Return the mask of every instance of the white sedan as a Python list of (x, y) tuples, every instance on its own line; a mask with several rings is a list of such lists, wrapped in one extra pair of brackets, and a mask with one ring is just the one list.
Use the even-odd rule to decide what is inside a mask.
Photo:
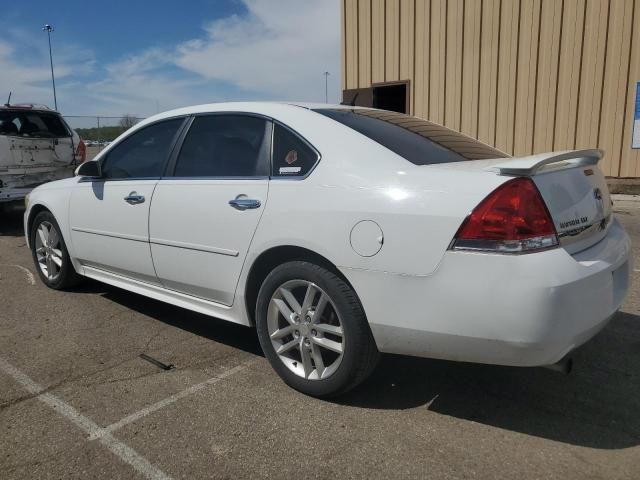
[(273, 103), (232, 103), (188, 107), (157, 115), (134, 126), (91, 161), (79, 166), (76, 177), (43, 185), (31, 193), (25, 215), (25, 231), (41, 281), (53, 289), (67, 288), (84, 276), (181, 307), (256, 328), (264, 353), (285, 383), (312, 396), (338, 395), (359, 384), (374, 368), (380, 352), (515, 366), (567, 365), (570, 352), (600, 331), (620, 306), (628, 288), (630, 240), (614, 216), (605, 180), (597, 165), (603, 153), (597, 150), (568, 151), (513, 158), (473, 139), (427, 121), (397, 113), (359, 107)]

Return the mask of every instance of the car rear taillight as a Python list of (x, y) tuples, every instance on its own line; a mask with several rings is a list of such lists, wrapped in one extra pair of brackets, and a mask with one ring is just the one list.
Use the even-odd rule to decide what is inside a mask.
[(521, 253), (547, 249), (558, 245), (557, 233), (549, 212), (534, 182), (528, 178), (516, 178), (501, 185), (485, 198), (464, 221), (456, 234), (451, 248), (455, 250), (468, 250), (507, 253)]
[(81, 138), (77, 146), (76, 151), (74, 154), (74, 160), (79, 162), (82, 163), (86, 161), (86, 146), (83, 140)]

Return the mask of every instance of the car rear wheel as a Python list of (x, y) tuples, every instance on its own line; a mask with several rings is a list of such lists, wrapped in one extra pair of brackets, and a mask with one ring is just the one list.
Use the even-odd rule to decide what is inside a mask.
[(43, 211), (36, 215), (32, 225), (30, 243), (34, 262), (40, 278), (48, 287), (55, 289), (62, 289), (70, 287), (78, 283), (81, 278), (76, 272), (72, 264), (63, 238), (54, 216), (49, 211)]
[(302, 261), (294, 261), (277, 266), (265, 279), (258, 295), (256, 310), (256, 321), (259, 339), (265, 355), (281, 378), (290, 386), (307, 394), (319, 397), (327, 397), (342, 394), (362, 382), (375, 368), (379, 355), (362, 307), (354, 291), (343, 279), (324, 267)]

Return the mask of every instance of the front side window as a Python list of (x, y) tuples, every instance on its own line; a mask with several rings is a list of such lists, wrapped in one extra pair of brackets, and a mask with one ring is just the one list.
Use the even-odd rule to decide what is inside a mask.
[(156, 178), (161, 176), (176, 135), (184, 120), (182, 117), (170, 120), (159, 122), (144, 128), (132, 134), (116, 145), (111, 150), (102, 165), (103, 176), (107, 179), (148, 178)]
[(272, 161), (273, 167), (272, 175), (275, 177), (298, 176), (306, 176), (313, 168), (318, 160), (318, 153), (297, 135), (281, 125), (274, 124), (273, 149), (273, 157)]
[(254, 116), (238, 114), (216, 114), (196, 117), (193, 122), (186, 136), (177, 160), (174, 172), (174, 177), (263, 177), (267, 175), (268, 162), (267, 151), (267, 132), (268, 123), (265, 119)]

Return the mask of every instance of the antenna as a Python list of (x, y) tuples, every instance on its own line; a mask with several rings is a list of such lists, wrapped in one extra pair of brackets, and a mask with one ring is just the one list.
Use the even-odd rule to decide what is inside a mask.
[(9, 107), (10, 105), (10, 101), (12, 93), (10, 90), (9, 95), (7, 101), (5, 105), (5, 106)]
[(355, 93), (351, 100), (352, 101), (342, 101), (340, 105), (356, 106), (356, 103), (355, 103), (358, 97), (360, 92), (359, 91)]
[(341, 105), (357, 106), (356, 105), (356, 103), (355, 103), (358, 97), (360, 92), (356, 92), (354, 96), (352, 97), (351, 101), (347, 102), (342, 102)]

